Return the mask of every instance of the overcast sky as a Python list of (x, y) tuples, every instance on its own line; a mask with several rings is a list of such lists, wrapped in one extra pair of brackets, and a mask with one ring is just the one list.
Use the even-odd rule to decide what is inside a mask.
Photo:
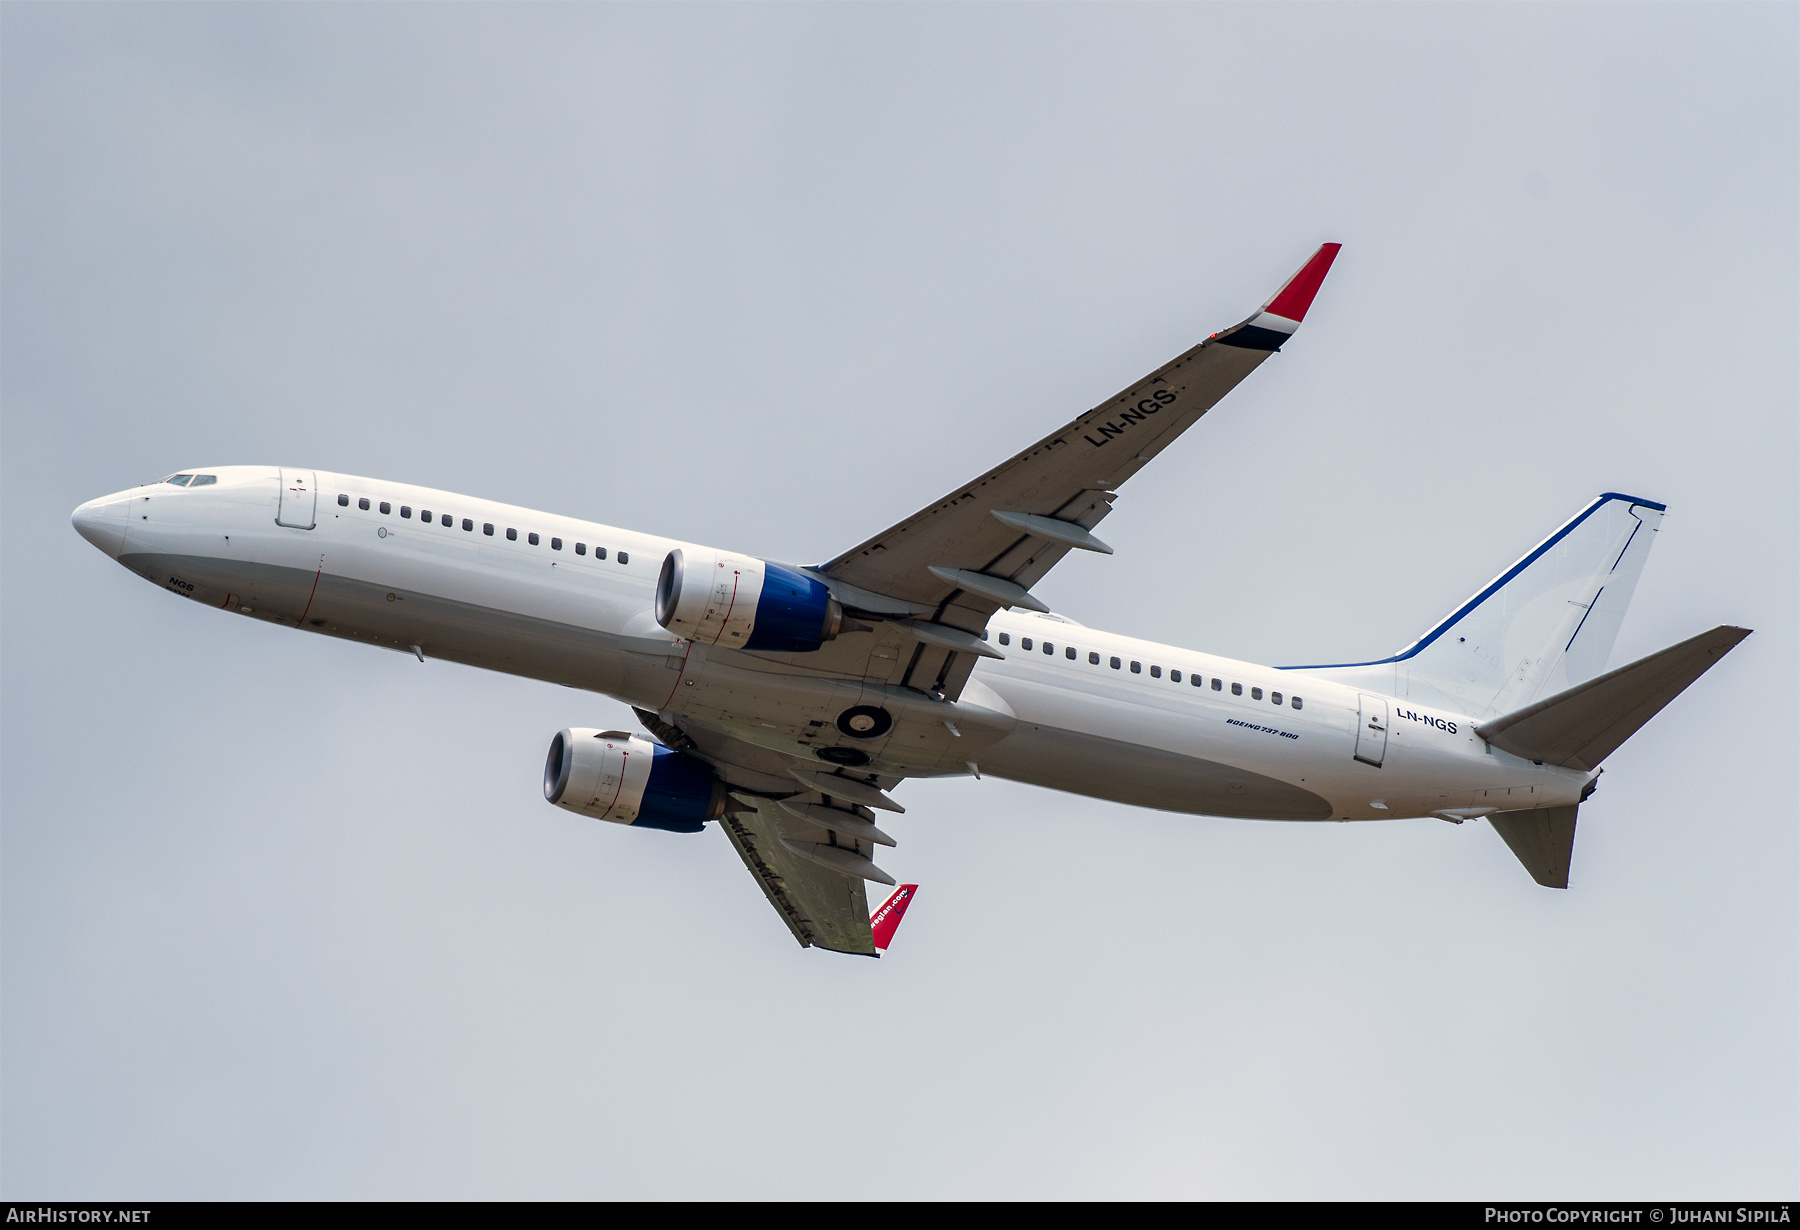
[[(1800, 8), (1791, 5), (731, 6), (7, 5), (0, 9), (0, 367), (3, 377), (0, 1185), (7, 1197), (1787, 1197), (1800, 1173), (1800, 854), (1796, 770)], [(1038, 590), (1081, 623), (1267, 663), (1350, 660), (1400, 648), (1601, 490), (1670, 504), (1613, 664), (1727, 622), (1757, 633), (1614, 756), (1582, 819), (1570, 892), (1538, 889), (1486, 824), (1287, 825), (1161, 815), (991, 780), (905, 783), (890, 868), (924, 885), (885, 961), (799, 950), (723, 837), (622, 830), (546, 806), (538, 782), (546, 742), (563, 725), (631, 725), (616, 701), (228, 618), (148, 586), (86, 545), (67, 522), (76, 503), (187, 467), (283, 463), (416, 482), (787, 560), (822, 560), (907, 515), (1255, 307), (1325, 239), (1346, 245), (1299, 338), (1126, 487), (1105, 532), (1116, 556), (1069, 558)]]

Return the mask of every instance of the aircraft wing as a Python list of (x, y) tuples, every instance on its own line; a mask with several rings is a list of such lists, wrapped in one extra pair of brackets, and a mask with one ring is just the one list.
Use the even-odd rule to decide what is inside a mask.
[(1308, 309), (1341, 245), (1327, 242), (1255, 315), (1205, 340), (1013, 458), (813, 571), (832, 582), (846, 608), (882, 617), (911, 616), (915, 624), (948, 626), (948, 634), (927, 627), (903, 684), (955, 697), (973, 664), (973, 653), (926, 639), (955, 640), (955, 630), (979, 635), (993, 612), (1004, 605), (1046, 610), (1028, 591), (1069, 549), (1112, 550), (1089, 532), (1109, 513), (1116, 488), (1164, 449), (1289, 339)]
[[(981, 640), (991, 614), (1004, 605), (1046, 610), (1028, 589), (1071, 549), (1111, 550), (1089, 532), (1106, 516), (1116, 490), (1287, 341), (1303, 318), (1340, 248), (1325, 243), (1256, 315), (1206, 340), (1005, 463), (811, 573), (826, 581), (848, 613), (885, 623), (810, 654), (803, 667), (809, 674), (958, 699), (978, 655), (999, 656)], [(876, 811), (903, 811), (886, 793), (900, 778), (812, 761), (749, 741), (698, 714), (674, 715), (637, 710), (640, 721), (665, 744), (706, 760), (727, 784), (732, 802), (721, 822), (735, 849), (800, 945), (878, 956), (864, 882), (895, 883), (873, 860), (880, 847), (896, 843), (876, 825)], [(912, 890), (890, 897), (888, 919), (896, 921)], [(772, 655), (774, 673), (798, 669), (785, 655)]]
[(896, 844), (874, 824), (874, 812), (856, 801), (864, 798), (892, 811), (900, 807), (883, 793), (901, 779), (894, 777), (851, 776), (752, 745), (700, 720), (685, 720), (678, 726), (650, 711), (634, 710), (641, 723), (664, 744), (708, 762), (727, 785), (732, 803), (720, 822), (739, 856), (800, 945), (860, 955), (878, 956), (864, 881), (893, 885), (895, 881), (873, 863), (878, 846)]
[(773, 801), (761, 799), (726, 816), (721, 823), (738, 854), (801, 945), (860, 955), (876, 955), (864, 881), (794, 854), (782, 840), (782, 809)]

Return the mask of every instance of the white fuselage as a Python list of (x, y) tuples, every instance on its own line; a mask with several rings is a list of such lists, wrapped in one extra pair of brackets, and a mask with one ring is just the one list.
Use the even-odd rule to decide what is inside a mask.
[(1458, 819), (1494, 811), (1574, 803), (1593, 774), (1525, 761), (1486, 744), (1468, 717), (1350, 688), (1319, 677), (1092, 630), (1054, 616), (1002, 612), (991, 621), (987, 639), (1006, 659), (981, 659), (957, 702), (896, 687), (894, 668), (915, 643), (885, 623), (807, 654), (707, 650), (666, 632), (653, 617), (657, 573), (669, 550), (691, 544), (406, 484), (317, 472), (313, 528), (277, 524), (284, 473), (272, 467), (222, 467), (206, 487), (146, 486), (92, 502), (76, 512), (76, 528), (129, 569), (181, 595), (253, 618), (599, 692), (682, 725), (691, 722), (806, 763), (836, 736), (829, 719), (850, 705), (880, 702), (899, 718), (877, 761), (895, 775), (985, 774), (1170, 811), (1272, 819), (1369, 819), (1432, 815)]

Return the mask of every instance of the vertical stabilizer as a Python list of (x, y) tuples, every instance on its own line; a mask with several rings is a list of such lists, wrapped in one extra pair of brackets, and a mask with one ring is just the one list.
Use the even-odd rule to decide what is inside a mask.
[(1480, 717), (1517, 710), (1603, 672), (1666, 507), (1656, 502), (1615, 493), (1601, 495), (1531, 551), (1406, 649), (1375, 662), (1296, 668), (1354, 686)]

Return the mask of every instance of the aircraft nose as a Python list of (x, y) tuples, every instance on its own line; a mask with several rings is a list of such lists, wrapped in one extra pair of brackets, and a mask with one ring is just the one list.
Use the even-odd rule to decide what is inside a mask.
[(110, 557), (117, 560), (123, 549), (127, 524), (125, 500), (109, 497), (81, 504), (72, 514), (72, 525), (81, 536)]

